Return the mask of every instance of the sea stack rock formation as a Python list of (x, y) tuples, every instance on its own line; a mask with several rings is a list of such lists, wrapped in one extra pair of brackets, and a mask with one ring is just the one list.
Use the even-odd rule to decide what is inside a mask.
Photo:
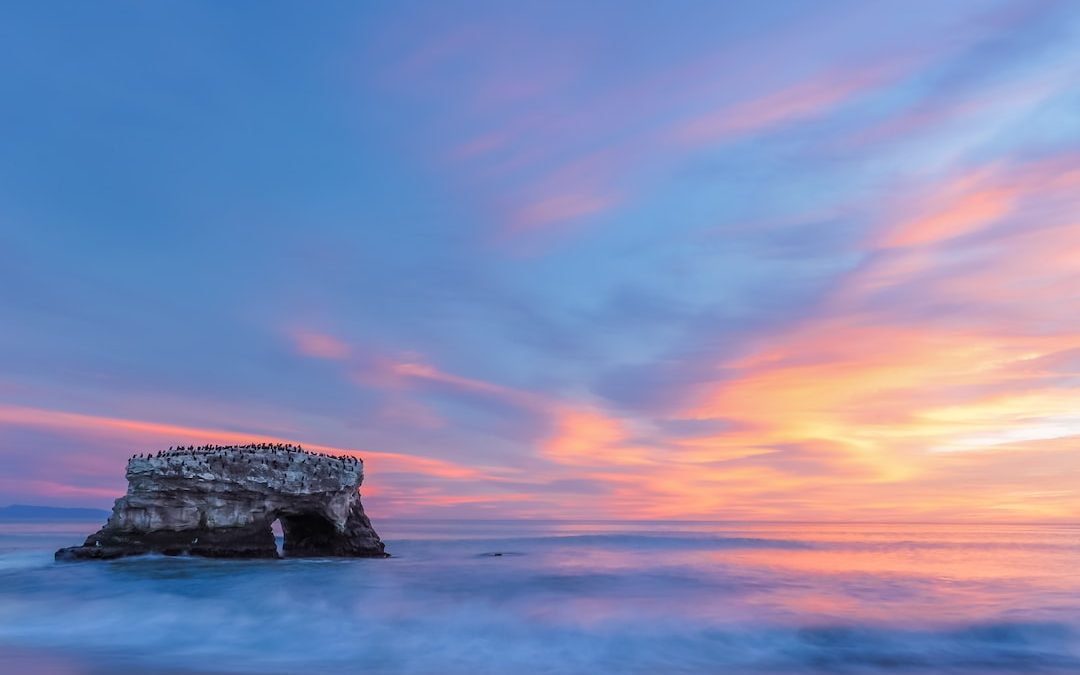
[(102, 529), (88, 537), (83, 545), (56, 551), (57, 560), (106, 559), (150, 553), (236, 558), (277, 558), (278, 553), (271, 525), (279, 520), (284, 534), (283, 552), (286, 557), (338, 556), (357, 557), (386, 557), (384, 546), (364, 512), (358, 490), (363, 478), (362, 460), (305, 451), (298, 446), (266, 443), (243, 446), (217, 446), (189, 447), (130, 458), (127, 467), (128, 493), (116, 501), (109, 519)]

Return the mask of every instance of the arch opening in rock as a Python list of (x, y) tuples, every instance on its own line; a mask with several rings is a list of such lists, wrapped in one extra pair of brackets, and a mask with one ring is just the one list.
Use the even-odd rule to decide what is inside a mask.
[(339, 540), (339, 534), (333, 523), (324, 516), (316, 512), (302, 512), (300, 513), (282, 513), (278, 516), (283, 532), (282, 554), (286, 557), (321, 556), (335, 555)]
[(283, 545), (284, 537), (283, 528), (280, 519), (275, 518), (271, 524), (271, 531), (273, 535), (275, 543), (278, 558), (283, 557)]

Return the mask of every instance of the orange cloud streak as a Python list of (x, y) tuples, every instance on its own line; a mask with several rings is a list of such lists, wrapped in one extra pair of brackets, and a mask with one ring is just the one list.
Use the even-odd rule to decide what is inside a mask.
[[(241, 432), (82, 414), (18, 406), (0, 405), (0, 425), (39, 427), (52, 430), (123, 437), (132, 443), (161, 442), (204, 443), (293, 442), (297, 440), (256, 433)], [(481, 471), (441, 460), (397, 453), (335, 448), (304, 442), (305, 447), (321, 452), (362, 457), (366, 463), (374, 461), (381, 471), (399, 471), (426, 475), (447, 479), (495, 479)]]

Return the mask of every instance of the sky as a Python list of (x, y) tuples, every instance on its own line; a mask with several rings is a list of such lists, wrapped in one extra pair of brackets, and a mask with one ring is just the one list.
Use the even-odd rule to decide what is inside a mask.
[(1069, 520), (1080, 515), (1080, 6), (1065, 1), (831, 2), (453, 2), (183, 2), (20, 3), (0, 9), (0, 494), (0, 502), (105, 507), (123, 493), (126, 457), (179, 444), (282, 440), (355, 454), (365, 459), (364, 503), (373, 517), (779, 520)]

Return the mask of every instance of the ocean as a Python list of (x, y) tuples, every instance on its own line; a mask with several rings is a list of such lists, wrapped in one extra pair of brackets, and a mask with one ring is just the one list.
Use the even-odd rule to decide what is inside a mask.
[(241, 561), (148, 557), (104, 562), (54, 563), (53, 550), (79, 542), (100, 523), (0, 524), (0, 672), (61, 675), (112, 673), (744, 673), (959, 674), (1080, 673), (1080, 525), (1006, 525), (492, 521), (375, 521), (393, 559)]

